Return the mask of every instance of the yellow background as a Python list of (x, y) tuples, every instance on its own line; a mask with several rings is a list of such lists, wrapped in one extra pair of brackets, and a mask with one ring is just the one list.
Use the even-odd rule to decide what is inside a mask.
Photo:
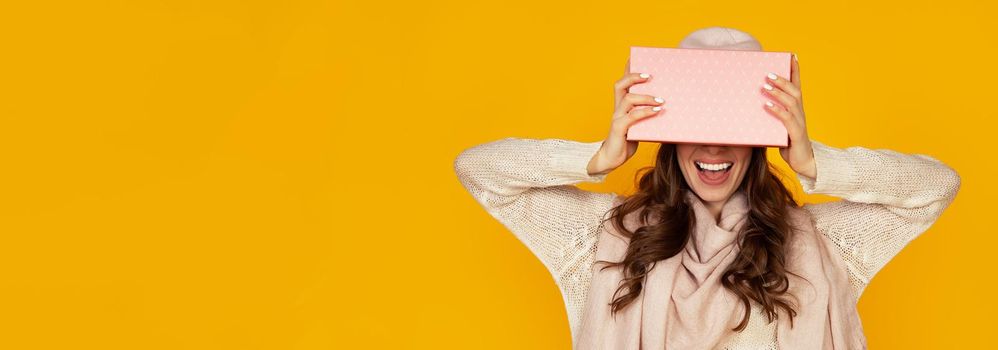
[[(568, 349), (571, 337), (560, 293), (540, 262), (462, 189), (452, 169), (453, 159), (466, 147), (508, 136), (596, 141), (606, 136), (612, 108), (612, 84), (622, 75), (629, 45), (672, 46), (693, 29), (721, 24), (755, 34), (766, 50), (795, 52), (799, 55), (810, 137), (838, 147), (857, 145), (933, 155), (961, 173), (964, 185), (955, 202), (926, 234), (909, 245), (872, 281), (859, 305), (871, 349), (981, 349), (994, 342), (996, 236), (986, 227), (997, 189), (990, 184), (997, 169), (989, 145), (995, 138), (996, 29), (994, 4), (984, 1), (765, 1), (585, 1), (419, 2), (337, 1), (7, 1), (0, 10), (0, 147), (3, 168), (0, 187), (0, 349), (376, 349), (423, 348)], [(582, 184), (589, 190), (628, 192), (635, 168), (650, 163), (650, 144), (643, 144), (641, 153), (601, 184)], [(769, 155), (785, 167), (774, 148)]]

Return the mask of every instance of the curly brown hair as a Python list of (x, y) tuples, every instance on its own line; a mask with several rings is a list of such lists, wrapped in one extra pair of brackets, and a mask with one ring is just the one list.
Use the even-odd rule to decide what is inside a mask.
[[(783, 309), (790, 317), (791, 327), (796, 313), (796, 304), (790, 301), (788, 274), (799, 276), (787, 270), (786, 261), (788, 243), (794, 229), (789, 220), (787, 205), (799, 206), (777, 175), (782, 173), (768, 162), (765, 147), (753, 147), (751, 159), (743, 179), (738, 188), (745, 191), (749, 207), (746, 223), (738, 234), (741, 238), (739, 254), (722, 275), (722, 285), (737, 296), (745, 307), (744, 317), (733, 330), (740, 331), (748, 325), (750, 300), (761, 305), (770, 323), (778, 317), (777, 309)], [(691, 190), (684, 178), (678, 163), (675, 143), (662, 143), (657, 153), (656, 165), (639, 169), (637, 191), (609, 210), (613, 214), (602, 222), (611, 221), (621, 234), (631, 239), (624, 258), (621, 262), (597, 261), (609, 264), (600, 270), (622, 265), (623, 280), (613, 296), (626, 289), (627, 293), (615, 298), (611, 304), (612, 314), (633, 302), (641, 293), (643, 280), (655, 262), (669, 258), (681, 252), (688, 242), (695, 220), (693, 209), (685, 199), (684, 190)], [(632, 232), (624, 226), (624, 217), (637, 210), (642, 226)], [(654, 216), (662, 219), (649, 224), (649, 217)]]

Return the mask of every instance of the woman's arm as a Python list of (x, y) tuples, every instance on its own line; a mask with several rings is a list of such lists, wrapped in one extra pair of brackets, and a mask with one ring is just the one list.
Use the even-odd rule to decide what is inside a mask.
[(561, 288), (573, 333), (579, 322), (588, 290), (591, 266), (594, 258), (599, 226), (605, 212), (609, 210), (616, 194), (585, 191), (573, 186), (576, 182), (603, 182), (607, 174), (589, 175), (587, 165), (600, 147), (603, 141), (589, 143), (557, 139), (534, 139), (506, 138), (475, 146), (464, 151), (454, 160), (454, 167), (461, 184), (491, 215), (507, 227), (546, 267)]
[(857, 146), (840, 149), (811, 140), (816, 168), (816, 178), (810, 178), (798, 173), (797, 177), (806, 193), (831, 195), (845, 200), (816, 204), (806, 204), (802, 207), (812, 214), (818, 230), (834, 243), (850, 269), (850, 278), (857, 300), (875, 274), (910, 242), (929, 228), (954, 199), (961, 185), (961, 179), (955, 170), (932, 157), (920, 154), (906, 154), (886, 149), (870, 149)]

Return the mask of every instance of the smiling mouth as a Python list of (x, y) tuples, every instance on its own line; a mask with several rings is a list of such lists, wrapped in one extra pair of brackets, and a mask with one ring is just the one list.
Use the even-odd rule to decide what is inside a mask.
[(721, 172), (726, 172), (730, 171), (733, 167), (734, 162), (710, 163), (705, 163), (698, 161), (694, 161), (695, 166), (699, 171), (716, 173)]

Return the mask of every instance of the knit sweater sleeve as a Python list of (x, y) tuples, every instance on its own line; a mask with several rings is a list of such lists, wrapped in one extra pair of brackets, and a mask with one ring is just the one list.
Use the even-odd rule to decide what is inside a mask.
[(955, 170), (936, 159), (923, 154), (906, 154), (886, 149), (872, 149), (856, 146), (840, 149), (812, 140), (817, 173), (815, 179), (796, 174), (806, 194), (828, 194), (844, 199), (820, 204), (804, 204), (803, 208), (810, 212), (819, 231), (831, 240), (846, 263), (855, 296), (857, 300), (874, 275), (880, 270), (911, 241), (929, 228), (954, 199), (961, 185), (961, 179)]
[(558, 139), (529, 139), (508, 137), (469, 148), (460, 153), (454, 162), (455, 171), (461, 184), (484, 208), (488, 213), (500, 222), (540, 260), (558, 284), (566, 307), (573, 339), (577, 333), (588, 291), (600, 223), (617, 195), (583, 190), (573, 185), (582, 182), (603, 183), (607, 174), (590, 175), (587, 170), (588, 164), (603, 142), (581, 142)]

